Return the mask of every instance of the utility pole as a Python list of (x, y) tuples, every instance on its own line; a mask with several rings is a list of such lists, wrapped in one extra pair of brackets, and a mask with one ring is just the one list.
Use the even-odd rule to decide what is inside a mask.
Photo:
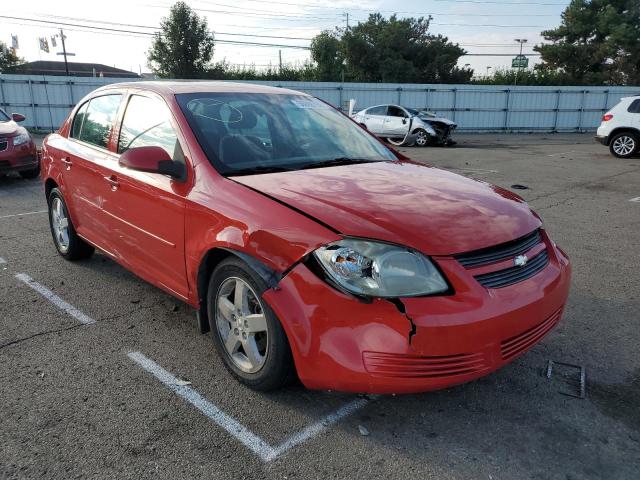
[(66, 75), (69, 76), (69, 70), (68, 65), (66, 48), (65, 43), (65, 38), (66, 38), (63, 32), (63, 29), (60, 29), (60, 35), (63, 52), (65, 67)]
[(282, 73), (282, 52), (283, 51), (279, 50), (279, 73)]
[(346, 19), (346, 30), (349, 30), (349, 14), (348, 12), (344, 12), (343, 15)]

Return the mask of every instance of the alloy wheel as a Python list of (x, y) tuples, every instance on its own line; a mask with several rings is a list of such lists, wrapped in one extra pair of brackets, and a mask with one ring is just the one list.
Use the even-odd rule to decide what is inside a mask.
[(69, 248), (69, 223), (65, 209), (62, 200), (57, 197), (53, 199), (51, 206), (51, 222), (55, 240), (58, 247), (62, 253), (66, 253)]
[(259, 298), (246, 281), (236, 277), (229, 277), (221, 284), (216, 295), (216, 312), (215, 316), (217, 331), (227, 354), (237, 368), (246, 373), (256, 373), (264, 366), (268, 353), (268, 333), (267, 320)]
[(615, 139), (612, 147), (615, 153), (621, 156), (625, 156), (630, 155), (634, 151), (635, 147), (635, 139), (629, 136), (624, 135)]
[(428, 138), (426, 132), (422, 131), (419, 131), (416, 138), (416, 145), (420, 147), (422, 147), (426, 146), (428, 142)]

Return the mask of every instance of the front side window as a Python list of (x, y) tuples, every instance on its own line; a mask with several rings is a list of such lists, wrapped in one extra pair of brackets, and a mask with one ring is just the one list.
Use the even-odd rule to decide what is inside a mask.
[(80, 108), (77, 112), (74, 118), (71, 131), (71, 137), (79, 139), (84, 119), (86, 117), (86, 113), (89, 102), (85, 102)]
[(157, 146), (163, 148), (173, 160), (183, 162), (182, 151), (176, 134), (170, 122), (170, 113), (165, 105), (160, 100), (139, 95), (131, 95), (124, 116), (118, 142), (118, 153), (122, 153), (131, 148), (147, 146)]
[(404, 110), (398, 107), (394, 106), (389, 106), (388, 111), (388, 116), (406, 118), (406, 114)]
[(309, 168), (330, 162), (351, 160), (356, 161), (381, 161), (396, 160), (395, 155), (377, 140), (365, 132), (350, 120), (327, 104), (307, 95), (283, 94), (226, 93), (198, 93), (177, 95), (177, 100), (198, 140), (211, 162), (221, 174), (228, 175)]
[[(120, 94), (98, 96), (89, 101), (86, 108), (82, 107), (76, 116), (72, 130), (72, 136), (86, 142), (103, 148), (107, 148), (119, 107), (122, 95)], [(81, 121), (77, 121), (80, 115), (82, 115)]]

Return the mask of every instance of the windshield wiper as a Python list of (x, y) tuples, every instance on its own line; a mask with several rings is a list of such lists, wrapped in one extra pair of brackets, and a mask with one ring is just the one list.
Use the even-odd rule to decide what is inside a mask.
[(301, 166), (300, 169), (308, 169), (324, 167), (356, 164), (377, 162), (383, 160), (363, 159), (348, 157), (336, 157), (336, 158), (315, 162)]
[(256, 174), (267, 173), (285, 172), (290, 171), (297, 170), (297, 168), (290, 168), (279, 166), (265, 166), (261, 165), (248, 168), (231, 171), (224, 174), (227, 176), (236, 176)]

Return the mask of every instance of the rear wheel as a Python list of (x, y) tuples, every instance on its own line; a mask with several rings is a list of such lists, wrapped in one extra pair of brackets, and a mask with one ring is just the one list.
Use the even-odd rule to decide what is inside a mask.
[(611, 140), (609, 147), (612, 154), (619, 158), (628, 158), (634, 155), (639, 149), (639, 141), (638, 136), (630, 132), (623, 132), (614, 136)]
[(68, 214), (67, 208), (61, 193), (56, 187), (50, 191), (48, 200), (49, 206), (49, 217), (50, 227), (54, 242), (57, 249), (61, 256), (68, 260), (78, 260), (88, 258), (93, 254), (95, 249), (78, 236)]
[(207, 296), (209, 320), (215, 346), (227, 369), (237, 380), (255, 390), (266, 391), (278, 388), (288, 383), (294, 376), (293, 360), (286, 335), (276, 315), (262, 299), (262, 293), (268, 288), (265, 283), (243, 260), (233, 257), (220, 263), (213, 272), (209, 285)]

